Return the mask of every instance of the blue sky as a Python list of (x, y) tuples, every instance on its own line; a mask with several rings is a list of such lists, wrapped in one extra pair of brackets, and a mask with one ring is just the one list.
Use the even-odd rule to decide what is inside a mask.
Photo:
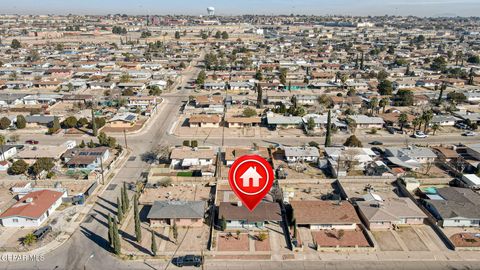
[(434, 16), (454, 15), (463, 16), (480, 16), (480, 0), (327, 0), (239, 0), (235, 1), (229, 0), (212, 0), (208, 1), (194, 0), (179, 0), (175, 1), (157, 0), (15, 0), (0, 0), (1, 8), (0, 13), (19, 14), (109, 14), (119, 13), (136, 14), (183, 14), (198, 15), (206, 13), (206, 7), (215, 6), (218, 15), (253, 14), (314, 14), (318, 15), (335, 14), (360, 15), (383, 15), (387, 14), (399, 15)]

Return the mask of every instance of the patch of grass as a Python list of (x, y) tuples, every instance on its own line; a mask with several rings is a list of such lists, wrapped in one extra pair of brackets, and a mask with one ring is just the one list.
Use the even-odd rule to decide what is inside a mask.
[(185, 172), (178, 172), (177, 175), (179, 177), (191, 177), (193, 176), (193, 172), (189, 171)]

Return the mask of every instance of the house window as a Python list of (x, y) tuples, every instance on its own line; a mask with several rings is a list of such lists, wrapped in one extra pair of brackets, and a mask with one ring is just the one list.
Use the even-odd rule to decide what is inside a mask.
[(17, 218), (15, 218), (11, 220), (13, 221), (11, 222), (18, 223), (19, 222)]
[(454, 220), (455, 223), (460, 223), (460, 220)]

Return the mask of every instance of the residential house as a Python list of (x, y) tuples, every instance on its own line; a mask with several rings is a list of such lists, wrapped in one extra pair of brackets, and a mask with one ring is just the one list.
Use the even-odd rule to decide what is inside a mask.
[(108, 126), (114, 128), (127, 128), (131, 127), (136, 124), (137, 118), (137, 114), (131, 113), (120, 113), (115, 115), (110, 119), (108, 121)]
[(440, 126), (454, 126), (456, 122), (460, 121), (461, 119), (454, 116), (448, 115), (434, 115), (432, 118), (432, 119), (429, 124), (431, 126), (435, 125), (436, 124)]
[(170, 158), (171, 159), (170, 168), (175, 169), (189, 169), (193, 167), (200, 166), (210, 166), (214, 164), (216, 155), (214, 150), (209, 148), (205, 149), (201, 148), (179, 147), (181, 148), (175, 148), (171, 151)]
[(427, 199), (423, 199), (423, 202), (426, 207), (438, 221), (438, 224), (443, 227), (480, 227), (480, 195), (468, 188), (448, 187), (436, 189), (436, 194), (426, 194)]
[(230, 167), (236, 159), (242, 156), (247, 155), (256, 155), (260, 156), (265, 159), (268, 160), (270, 159), (268, 151), (268, 148), (264, 147), (258, 147), (258, 146), (253, 148), (239, 147), (227, 147), (224, 152), (224, 156), (225, 164), (226, 166)]
[(7, 161), (0, 161), (0, 172), (4, 172), (8, 170), (10, 166), (9, 162)]
[(56, 116), (46, 115), (29, 115), (25, 117), (27, 123), (27, 127), (31, 128), (42, 127), (48, 127), (48, 125), (54, 121), (55, 117)]
[(389, 161), (393, 164), (410, 169), (415, 169), (419, 168), (423, 164), (430, 164), (434, 162), (437, 156), (431, 149), (427, 147), (422, 147), (410, 146), (406, 148), (391, 147), (385, 148), (385, 155)]
[(360, 217), (361, 217), (366, 225), (370, 229), (388, 229), (395, 225), (419, 225), (424, 223), (424, 221), (427, 216), (415, 203), (408, 198), (402, 197), (381, 199), (376, 193), (373, 197), (378, 199), (373, 200), (359, 201), (356, 202), (358, 207)]
[(188, 122), (189, 122), (189, 127), (216, 128), (220, 127), (220, 123), (221, 119), (219, 115), (191, 115)]
[(221, 202), (219, 205), (219, 213), (218, 215), (219, 219), (224, 219), (226, 222), (226, 230), (232, 230), (244, 228), (246, 229), (253, 228), (264, 228), (265, 224), (272, 223), (272, 222), (277, 223), (282, 221), (281, 209), (278, 203), (266, 202), (262, 201), (252, 212), (241, 203)]
[(62, 156), (62, 159), (65, 163), (67, 168), (74, 169), (84, 169), (95, 170), (100, 168), (101, 164), (106, 162), (110, 156), (110, 152), (108, 147), (98, 147), (94, 148), (75, 148), (67, 150)]
[(472, 144), (466, 145), (466, 150), (467, 154), (468, 154), (477, 160), (480, 160), (480, 143), (476, 143), (478, 144)]
[(224, 97), (222, 96), (197, 96), (195, 99), (195, 106), (198, 108), (204, 108), (208, 107), (212, 105), (223, 105), (224, 103)]
[(203, 220), (205, 209), (205, 201), (154, 201), (153, 205), (150, 210), (147, 216), (151, 227), (161, 227), (175, 224), (176, 226), (187, 227), (203, 227)]
[(302, 226), (306, 226), (313, 230), (329, 230), (334, 229), (338, 230), (342, 229), (347, 230), (354, 230), (361, 222), (352, 204), (346, 201), (319, 201), (291, 201), (290, 203), (293, 210), (295, 220), (297, 225)]
[[(359, 170), (363, 171), (369, 163), (373, 162), (377, 155), (369, 148), (343, 147), (325, 147), (325, 155), (328, 161), (330, 168), (335, 175), (342, 175), (347, 164), (351, 167), (352, 170)], [(340, 172), (337, 172), (337, 169), (340, 169)]]
[(48, 218), (62, 203), (62, 198), (66, 198), (67, 194), (61, 192), (49, 190), (40, 190), (31, 192), (24, 196), (12, 206), (0, 214), (0, 221), (4, 227), (40, 227)]
[(17, 154), (17, 150), (16, 146), (12, 145), (4, 145), (0, 146), (0, 161), (4, 161), (8, 160), (12, 158)]
[(226, 126), (230, 128), (242, 128), (247, 127), (258, 126), (261, 122), (261, 118), (259, 117), (226, 117), (225, 122), (226, 122)]
[(384, 121), (381, 117), (372, 117), (364, 115), (353, 115), (349, 116), (349, 118), (355, 121), (357, 128), (362, 128), (366, 129), (373, 128), (381, 129), (383, 127)]
[(305, 147), (284, 147), (285, 157), (287, 161), (287, 162), (291, 163), (296, 162), (314, 162), (312, 163), (318, 162), (319, 157), (320, 155), (317, 147), (309, 147), (303, 146)]
[[(328, 115), (310, 114), (308, 114), (303, 117), (302, 118), (304, 126), (305, 124), (306, 126), (310, 118), (312, 118), (314, 122), (315, 128), (322, 128), (326, 129), (328, 121)], [(331, 124), (335, 127), (339, 129), (346, 129), (347, 125), (343, 122), (338, 120), (338, 118), (332, 115), (331, 120)]]
[(269, 114), (268, 116), (267, 114), (267, 125), (272, 128), (281, 128), (285, 129), (294, 128), (301, 128), (303, 124), (303, 121), (302, 117), (296, 116), (285, 116)]

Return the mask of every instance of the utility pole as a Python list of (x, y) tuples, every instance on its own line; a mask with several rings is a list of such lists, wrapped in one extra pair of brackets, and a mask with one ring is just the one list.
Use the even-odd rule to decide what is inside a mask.
[(104, 175), (103, 160), (103, 155), (100, 155), (100, 163), (101, 171), (102, 185), (106, 184), (105, 183), (104, 179)]
[(125, 148), (128, 149), (127, 138), (126, 134), (126, 130), (125, 129), (123, 130), (124, 136)]

